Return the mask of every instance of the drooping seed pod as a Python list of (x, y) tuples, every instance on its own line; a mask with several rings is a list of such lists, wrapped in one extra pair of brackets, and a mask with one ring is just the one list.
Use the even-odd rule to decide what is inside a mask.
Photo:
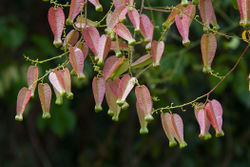
[(129, 42), (127, 43), (131, 46), (135, 45), (136, 41), (135, 40), (132, 36), (130, 32), (125, 25), (120, 23), (121, 24), (117, 24), (114, 28), (115, 33), (127, 41)]
[(200, 105), (196, 106), (194, 111), (195, 115), (196, 118), (200, 128), (200, 131), (199, 138), (206, 140), (210, 139), (211, 138), (211, 134), (209, 132), (210, 125), (209, 121), (207, 117), (207, 113), (204, 108), (205, 106), (202, 104), (198, 104)]
[(175, 142), (174, 136), (170, 128), (170, 124), (172, 124), (172, 118), (171, 120), (172, 115), (169, 113), (161, 113), (161, 120), (162, 126), (167, 137), (169, 141), (169, 147), (173, 147), (177, 145), (176, 140)]
[(240, 25), (244, 27), (246, 27), (250, 26), (250, 1), (248, 0), (237, 0), (238, 7), (240, 15), (241, 20), (240, 21)]
[(121, 50), (125, 50), (128, 49), (128, 44), (120, 39), (119, 39), (117, 35), (116, 36), (116, 40), (111, 42), (111, 47), (110, 49), (114, 51), (115, 51), (116, 55), (114, 55), (118, 58), (122, 57), (122, 53)]
[(104, 60), (107, 56), (110, 50), (111, 46), (111, 41), (109, 36), (107, 35), (103, 35), (99, 38), (98, 45), (98, 63), (96, 64), (101, 65), (102, 65)]
[(128, 8), (126, 6), (121, 12), (119, 16), (119, 19), (118, 19), (120, 23), (122, 23), (126, 22), (126, 16), (128, 12)]
[(153, 37), (154, 27), (147, 15), (143, 14), (140, 17), (140, 29), (142, 36), (143, 34), (144, 40), (146, 43), (150, 43), (152, 41)]
[(25, 108), (30, 99), (31, 95), (31, 92), (33, 92), (29, 89), (25, 87), (23, 87), (19, 92), (17, 97), (16, 112), (15, 120), (20, 121), (24, 120), (23, 119), (23, 114), (25, 110)]
[(57, 47), (61, 46), (62, 44), (61, 36), (62, 34), (65, 21), (65, 16), (63, 11), (62, 8), (59, 7), (55, 8), (51, 7), (48, 12), (48, 18), (49, 24), (54, 36), (54, 40), (53, 44)]
[(115, 8), (116, 8), (122, 5), (126, 5), (127, 2), (128, 4), (128, 0), (113, 0), (113, 1)]
[(86, 42), (86, 43), (91, 50), (95, 56), (96, 61), (98, 58), (98, 43), (100, 36), (98, 31), (95, 27), (91, 26), (90, 27), (84, 28), (83, 31), (83, 37)]
[(97, 112), (102, 111), (102, 105), (101, 107), (104, 98), (105, 92), (105, 81), (103, 77), (100, 78), (94, 77), (92, 83), (92, 88), (95, 101), (96, 105), (95, 106), (95, 111)]
[(36, 88), (38, 76), (38, 67), (36, 66), (29, 66), (27, 73), (27, 81), (29, 88), (30, 86), (31, 92), (31, 97), (34, 97), (34, 93)]
[(63, 103), (63, 98), (54, 86), (53, 85), (53, 89), (55, 93), (56, 97), (56, 99), (55, 104), (60, 105), (64, 104)]
[(168, 17), (167, 19), (162, 25), (165, 29), (169, 29), (172, 24), (174, 23), (176, 15), (180, 14), (184, 7), (180, 4), (178, 4), (172, 11)]
[(73, 93), (71, 91), (71, 80), (70, 73), (68, 69), (69, 68), (65, 68), (62, 70), (57, 71), (62, 74), (59, 75), (62, 75), (63, 81), (64, 83), (63, 84), (65, 88), (66, 96), (68, 99), (73, 99)]
[(139, 119), (140, 127), (140, 131), (139, 129), (140, 134), (147, 134), (149, 132), (147, 126), (148, 123), (145, 119), (145, 115), (143, 111), (141, 109), (139, 104), (137, 103), (139, 102), (136, 102), (136, 106), (137, 114)]
[(188, 46), (190, 44), (189, 35), (189, 28), (192, 21), (195, 15), (195, 6), (190, 2), (188, 6), (183, 9), (183, 12), (179, 13), (181, 14), (176, 15), (175, 20), (176, 26), (183, 40), (182, 39), (182, 43), (184, 46)]
[(77, 48), (78, 48), (82, 51), (84, 59), (85, 60), (88, 55), (89, 51), (89, 49), (86, 43), (84, 42), (80, 42), (80, 44), (76, 44)]
[(58, 92), (61, 97), (63, 97), (66, 92), (65, 91), (64, 85), (62, 85), (62, 81), (63, 83), (62, 79), (59, 79), (62, 77), (57, 74), (56, 73), (57, 70), (54, 70), (54, 72), (51, 72), (49, 75), (49, 80), (52, 85), (53, 85), (54, 89)]
[(79, 13), (80, 13), (82, 7), (83, 9), (84, 5), (84, 0), (71, 0), (69, 15), (66, 21), (67, 26), (68, 25), (72, 25), (74, 21), (74, 20)]
[(41, 83), (39, 83), (38, 87), (38, 91), (41, 104), (43, 112), (42, 117), (43, 118), (49, 118), (51, 117), (50, 112), (50, 105), (51, 101), (52, 93), (50, 86), (46, 83), (45, 84)]
[(78, 29), (83, 30), (81, 29), (87, 28), (91, 26), (97, 27), (98, 25), (98, 23), (89, 19), (85, 19), (84, 15), (79, 15), (77, 18), (75, 24), (74, 22), (74, 26)]
[(120, 81), (119, 86), (119, 98), (118, 98), (116, 103), (120, 106), (122, 106), (125, 102), (126, 99), (130, 92), (133, 88), (137, 80), (135, 77), (130, 77), (130, 75), (129, 74), (125, 74)]
[(90, 2), (95, 6), (95, 10), (99, 12), (102, 12), (103, 10), (103, 8), (99, 1), (100, 0), (87, 0)]
[(164, 51), (165, 45), (163, 41), (159, 41), (159, 42), (154, 40), (153, 42), (152, 40), (151, 51), (153, 62), (153, 66), (155, 67), (159, 67), (160, 65), (160, 60)]
[(78, 79), (82, 79), (86, 78), (85, 74), (83, 73), (84, 63), (84, 56), (82, 50), (78, 48), (74, 47), (73, 48), (70, 44), (69, 49), (69, 53), (70, 51), (69, 58), (70, 62), (74, 70), (74, 71), (77, 75)]
[(64, 47), (68, 47), (69, 45), (74, 46), (78, 40), (79, 36), (79, 32), (75, 30), (71, 30), (67, 35), (64, 41), (63, 45)]
[(218, 31), (220, 28), (220, 27), (217, 22), (216, 16), (213, 8), (212, 13), (212, 17), (210, 23), (211, 25), (212, 23), (213, 29), (214, 29)]
[(201, 39), (201, 51), (203, 63), (204, 64), (203, 69), (204, 72), (208, 72), (211, 71), (211, 65), (213, 61), (216, 51), (217, 47), (217, 41), (215, 35), (212, 33), (208, 33), (210, 34), (203, 34), (202, 38)]
[(213, 9), (212, 3), (211, 0), (200, 0), (199, 7), (200, 15), (202, 19), (202, 22), (206, 25), (204, 26), (209, 27), (209, 25), (211, 21), (213, 12), (214, 12)]
[(144, 113), (145, 115), (145, 119), (146, 121), (150, 121), (153, 120), (153, 116), (151, 115), (152, 113), (152, 101), (150, 93), (148, 89), (145, 85), (140, 85), (142, 86), (136, 86), (135, 90), (136, 98), (140, 108)]
[(140, 32), (140, 16), (138, 12), (135, 8), (130, 9), (132, 10), (128, 10), (128, 14), (129, 18), (135, 29), (135, 32)]
[(207, 117), (214, 129), (215, 129), (216, 133), (216, 137), (224, 136), (224, 133), (222, 129), (223, 119), (222, 120), (223, 110), (221, 105), (218, 101), (214, 99), (210, 101), (209, 101), (206, 105), (205, 109), (207, 113)]
[(188, 6), (188, 0), (181, 0), (181, 5), (184, 7)]

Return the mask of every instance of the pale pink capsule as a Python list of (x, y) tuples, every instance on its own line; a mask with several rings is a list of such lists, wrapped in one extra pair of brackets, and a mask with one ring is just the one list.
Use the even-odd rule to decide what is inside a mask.
[(169, 124), (172, 124), (172, 118), (171, 120), (172, 115), (169, 113), (161, 113), (161, 120), (162, 126), (167, 137), (169, 141), (169, 146), (172, 147), (177, 145), (177, 144), (174, 137), (172, 132), (170, 128), (171, 125)]
[(115, 25), (119, 23), (119, 18), (121, 14), (121, 13), (126, 7), (125, 5), (121, 5), (115, 8), (114, 12), (112, 12), (109, 14), (107, 16), (106, 23), (108, 28), (107, 32), (108, 31), (110, 34), (112, 30), (115, 26)]
[(84, 73), (83, 74), (84, 62), (84, 57), (83, 53), (81, 49), (75, 47), (69, 46), (69, 53), (70, 51), (69, 58), (70, 62), (74, 70), (74, 71), (77, 75), (78, 79), (84, 79), (86, 77)]
[(62, 34), (65, 21), (65, 18), (64, 13), (62, 9), (62, 8), (59, 7), (55, 8), (51, 7), (48, 12), (48, 18), (49, 24), (54, 36), (54, 40), (53, 44), (57, 47), (61, 46), (62, 44), (61, 36)]
[(127, 41), (128, 41), (128, 44), (132, 46), (135, 45), (136, 41), (135, 40), (132, 36), (130, 32), (125, 25), (120, 23), (121, 24), (117, 24), (114, 28), (115, 33)]
[(147, 124), (149, 123), (145, 120), (145, 115), (143, 111), (141, 109), (138, 103), (139, 102), (136, 102), (136, 106), (137, 114), (139, 119), (140, 127), (141, 127), (139, 131), (141, 135), (142, 134), (147, 134), (148, 132)]
[(71, 0), (69, 15), (66, 21), (67, 26), (68, 25), (72, 25), (74, 21), (74, 20), (79, 13), (80, 13), (82, 7), (83, 9), (84, 5), (84, 0)]
[(36, 66), (29, 66), (27, 73), (27, 81), (28, 85), (31, 90), (31, 97), (34, 97), (34, 93), (36, 88), (38, 76), (38, 67)]
[(127, 5), (128, 1), (129, 0), (113, 0), (113, 1), (115, 8), (116, 8), (122, 5)]
[(151, 115), (152, 113), (152, 101), (150, 93), (148, 89), (145, 85), (140, 85), (142, 86), (136, 86), (135, 91), (137, 101), (141, 109), (144, 113), (145, 115), (145, 119), (146, 121), (150, 121), (153, 120), (153, 116)]
[(205, 25), (209, 27), (210, 22), (211, 22), (213, 10), (213, 8), (211, 0), (200, 0), (199, 7), (200, 15), (202, 19), (202, 21)]
[(50, 105), (51, 101), (52, 93), (50, 86), (46, 83), (45, 84), (41, 83), (39, 83), (38, 87), (38, 91), (41, 104), (43, 112), (42, 118), (49, 118), (51, 117), (50, 112)]
[(203, 71), (206, 72), (211, 71), (211, 65), (213, 61), (216, 51), (217, 47), (217, 41), (215, 35), (212, 33), (208, 33), (210, 34), (203, 34), (202, 38), (201, 39), (201, 50), (202, 58), (204, 66), (203, 67)]
[(103, 8), (99, 1), (100, 0), (87, 0), (90, 2), (95, 6), (95, 10), (99, 12), (102, 12), (103, 10)]
[(240, 14), (240, 19), (241, 17), (240, 24), (241, 26), (245, 27), (250, 25), (250, 1), (248, 0), (237, 0), (238, 7)]
[(90, 27), (84, 28), (83, 31), (83, 37), (86, 42), (86, 43), (91, 50), (95, 56), (95, 59), (98, 59), (98, 43), (100, 36), (98, 31), (95, 27), (91, 26)]
[(159, 67), (160, 65), (160, 60), (164, 51), (165, 45), (163, 41), (160, 41), (158, 42), (154, 40), (153, 42), (152, 40), (151, 49), (152, 56), (153, 62), (153, 66), (155, 67)]
[(77, 48), (81, 49), (81, 50), (83, 54), (84, 60), (85, 60), (88, 55), (89, 51), (89, 49), (86, 43), (80, 42), (79, 46), (78, 44), (76, 44)]
[(205, 109), (207, 113), (207, 117), (214, 129), (215, 129), (216, 133), (216, 137), (224, 136), (224, 133), (222, 129), (223, 119), (222, 120), (223, 110), (221, 105), (217, 100), (213, 99), (213, 100), (207, 103)]
[(67, 35), (64, 41), (63, 45), (64, 47), (68, 47), (68, 45), (74, 46), (78, 40), (79, 38), (79, 32), (75, 30), (71, 30)]
[(19, 92), (17, 97), (16, 112), (15, 120), (20, 121), (24, 120), (23, 119), (23, 114), (25, 110), (25, 108), (29, 100), (30, 100), (31, 94), (32, 91), (29, 89), (25, 87), (23, 87)]
[(130, 77), (130, 75), (129, 74), (125, 74), (120, 81), (119, 86), (119, 98), (118, 98), (116, 103), (120, 106), (122, 106), (124, 104), (127, 97), (133, 88), (137, 80), (135, 77)]
[(109, 36), (107, 35), (103, 35), (99, 38), (98, 45), (98, 65), (102, 65), (110, 50), (111, 46), (111, 41)]
[(119, 16), (119, 22), (125, 22), (126, 20), (126, 16), (128, 12), (128, 9), (125, 7), (121, 12)]
[(105, 92), (105, 81), (103, 77), (100, 78), (94, 77), (92, 83), (92, 88), (95, 101), (96, 105), (95, 106), (95, 111), (97, 112), (102, 111), (102, 105), (101, 107), (104, 98)]
[(65, 92), (65, 86), (62, 84), (63, 80), (58, 78), (62, 78), (58, 75), (58, 73), (56, 74), (57, 69), (56, 71), (55, 69), (53, 73), (52, 71), (49, 75), (49, 79), (51, 83), (55, 89), (60, 95), (62, 97), (64, 96)]
[(152, 56), (148, 54), (146, 55), (145, 55), (141, 57), (131, 64), (131, 67), (132, 69), (144, 67), (147, 65), (151, 64), (152, 62)]
[(136, 32), (140, 32), (140, 16), (138, 12), (135, 8), (130, 9), (132, 10), (128, 10), (128, 15), (130, 20), (134, 27)]
[(169, 29), (172, 24), (174, 23), (176, 15), (178, 15), (182, 11), (184, 7), (180, 4), (178, 4), (172, 11), (168, 17), (167, 19), (162, 25), (164, 28)]
[(57, 71), (62, 74), (59, 74), (62, 76), (63, 80), (64, 83), (61, 85), (64, 85), (66, 94), (66, 97), (69, 99), (73, 99), (73, 93), (71, 91), (71, 80), (70, 73), (68, 69), (69, 68), (66, 68), (62, 70)]
[(111, 43), (111, 48), (110, 49), (116, 52), (121, 50), (125, 50), (129, 48), (128, 47), (127, 43), (121, 40), (122, 39), (117, 39), (119, 40), (113, 41)]
[(56, 99), (55, 104), (60, 105), (64, 104), (63, 103), (63, 98), (54, 86), (53, 85), (53, 89), (55, 93), (56, 97)]
[(147, 44), (148, 43), (152, 41), (153, 37), (154, 27), (147, 15), (143, 14), (140, 17), (140, 29), (142, 36), (143, 34), (144, 40)]
[(117, 69), (122, 65), (125, 59), (125, 57), (119, 58), (118, 58), (115, 56), (112, 56), (108, 57), (104, 65), (103, 72), (104, 79), (107, 80), (110, 78), (112, 78), (112, 76)]

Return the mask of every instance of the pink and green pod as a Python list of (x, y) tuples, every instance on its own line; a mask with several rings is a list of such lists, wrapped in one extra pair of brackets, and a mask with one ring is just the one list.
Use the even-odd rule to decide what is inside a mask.
[(141, 109), (138, 103), (139, 102), (136, 102), (136, 106), (137, 114), (139, 119), (140, 127), (140, 131), (139, 129), (140, 134), (147, 134), (149, 132), (147, 126), (148, 123), (145, 119), (145, 115), (143, 111)]
[(100, 0), (87, 0), (95, 6), (95, 10), (99, 12), (102, 12), (103, 10), (103, 8), (99, 1)]
[(140, 17), (140, 31), (144, 38), (144, 41), (147, 43), (151, 43), (151, 42), (153, 39), (154, 27), (147, 15), (143, 14)]
[(92, 88), (95, 101), (96, 105), (95, 106), (95, 111), (97, 112), (102, 111), (102, 105), (101, 107), (104, 98), (105, 92), (105, 81), (103, 77), (97, 78), (98, 77), (94, 77), (92, 83)]
[(177, 142), (176, 142), (173, 134), (171, 129), (169, 128), (171, 128), (170, 124), (172, 124), (172, 118), (171, 120), (172, 115), (169, 113), (161, 113), (161, 120), (162, 126), (167, 137), (169, 141), (169, 147), (173, 147), (177, 145)]
[(79, 36), (80, 36), (78, 31), (74, 30), (71, 30), (66, 36), (65, 41), (64, 39), (63, 47), (66, 47), (66, 49), (69, 45), (74, 46), (77, 42), (79, 38)]
[(96, 64), (101, 65), (103, 65), (103, 63), (106, 57), (107, 57), (111, 47), (111, 41), (109, 36), (107, 35), (103, 35), (99, 38), (98, 45), (98, 63)]
[(135, 32), (140, 32), (140, 15), (136, 9), (134, 8), (128, 10), (128, 14), (129, 18), (135, 29)]
[(240, 25), (243, 27), (249, 27), (250, 25), (250, 1), (248, 0), (237, 0), (238, 7), (240, 15), (241, 20), (240, 21)]
[(153, 67), (159, 67), (160, 65), (160, 60), (164, 51), (165, 45), (163, 41), (158, 41), (160, 42), (153, 40), (151, 46), (151, 51), (153, 62)]
[(79, 13), (80, 13), (82, 7), (83, 9), (84, 5), (84, 0), (71, 0), (69, 15), (66, 21), (67, 26), (68, 25), (72, 25), (74, 21), (74, 20)]
[(51, 117), (50, 112), (50, 108), (52, 93), (50, 86), (46, 83), (45, 84), (41, 83), (39, 83), (38, 87), (38, 91), (41, 104), (43, 113), (42, 116), (42, 118), (47, 119), (45, 118), (49, 118)]
[(28, 86), (31, 90), (31, 97), (34, 97), (34, 93), (36, 88), (38, 76), (38, 67), (36, 66), (29, 66), (27, 73), (27, 80)]
[(128, 45), (133, 46), (134, 46), (136, 42), (134, 38), (132, 36), (130, 32), (127, 27), (123, 24), (120, 23), (118, 24), (114, 27), (114, 32), (122, 38), (126, 40), (127, 42), (128, 40)]

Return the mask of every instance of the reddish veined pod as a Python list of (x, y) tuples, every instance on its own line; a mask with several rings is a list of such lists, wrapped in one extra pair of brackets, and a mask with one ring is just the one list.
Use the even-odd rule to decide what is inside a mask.
[(103, 111), (102, 110), (102, 105), (101, 107), (104, 98), (105, 92), (105, 81), (103, 77), (100, 78), (94, 77), (92, 83), (92, 88), (95, 101), (96, 105), (95, 106), (95, 112)]
[(30, 99), (31, 95), (31, 92), (33, 92), (29, 89), (25, 87), (23, 87), (19, 92), (17, 97), (16, 112), (15, 120), (20, 121), (24, 120), (23, 119), (23, 114), (25, 110), (25, 108)]
[(114, 28), (115, 33), (127, 41), (129, 42), (127, 43), (131, 46), (135, 45), (136, 41), (135, 40), (132, 36), (130, 32), (125, 25), (120, 23), (121, 24), (117, 24)]
[(103, 75), (105, 80), (108, 80), (110, 77), (111, 79), (114, 74), (122, 65), (124, 63), (125, 57), (118, 58), (115, 56), (110, 56), (110, 58), (109, 56), (105, 62), (103, 70)]
[(81, 49), (81, 50), (83, 54), (84, 60), (85, 60), (88, 55), (89, 51), (89, 49), (86, 43), (85, 42), (81, 42), (78, 44), (79, 43), (76, 44), (77, 48)]
[(214, 129), (215, 129), (216, 133), (216, 137), (224, 136), (224, 133), (222, 129), (223, 119), (222, 120), (223, 110), (221, 105), (218, 101), (214, 99), (210, 101), (209, 101), (206, 105), (205, 109), (207, 113), (207, 117)]
[(41, 83), (39, 83), (38, 87), (38, 91), (41, 104), (43, 112), (42, 117), (43, 118), (49, 118), (51, 117), (50, 112), (50, 105), (51, 101), (52, 93), (50, 86), (46, 83), (45, 84)]
[(148, 123), (145, 119), (145, 115), (143, 111), (141, 109), (138, 103), (139, 102), (136, 102), (136, 106), (137, 114), (139, 119), (140, 127), (140, 131), (139, 129), (140, 134), (147, 134), (149, 132), (147, 126)]
[(171, 120), (172, 115), (169, 113), (161, 113), (161, 120), (162, 126), (167, 137), (169, 141), (169, 147), (173, 147), (177, 145), (177, 143), (174, 138), (174, 134), (173, 136), (172, 131), (170, 128), (170, 124), (172, 124), (172, 118)]
[(210, 23), (212, 18), (213, 8), (211, 0), (200, 0), (199, 7), (200, 15), (202, 19), (202, 21), (208, 28)]
[(69, 45), (74, 46), (78, 40), (79, 36), (79, 32), (75, 30), (71, 30), (67, 35), (64, 41), (63, 45), (64, 47), (68, 47)]
[(202, 38), (201, 39), (201, 51), (203, 63), (204, 64), (203, 69), (204, 72), (208, 72), (211, 71), (211, 65), (213, 61), (216, 51), (217, 47), (217, 41), (215, 35), (212, 33), (208, 33), (210, 34), (203, 34)]
[(132, 69), (144, 67), (147, 65), (151, 64), (152, 62), (152, 56), (150, 54), (146, 54), (148, 55), (145, 55), (141, 57), (132, 63), (131, 66)]
[(115, 51), (116, 55), (114, 55), (118, 58), (122, 57), (122, 53), (121, 50), (129, 49), (128, 48), (128, 47), (127, 43), (118, 38), (117, 34), (116, 36), (116, 40), (111, 42), (111, 47), (110, 49), (114, 51)]
[(102, 12), (103, 10), (103, 8), (99, 1), (100, 0), (87, 0), (90, 2), (95, 6), (95, 10), (99, 12)]
[(153, 120), (153, 116), (151, 115), (152, 113), (152, 101), (150, 93), (148, 89), (145, 85), (140, 85), (142, 86), (136, 86), (135, 91), (137, 101), (140, 108), (144, 113), (145, 115), (145, 119), (146, 121), (150, 121)]
[(69, 15), (66, 21), (67, 26), (68, 25), (72, 25), (74, 21), (74, 20), (79, 13), (80, 13), (82, 7), (83, 9), (84, 5), (84, 0), (71, 0)]
[(248, 0), (237, 0), (238, 7), (240, 14), (241, 21), (240, 19), (240, 25), (244, 27), (248, 27), (250, 24), (250, 1)]
[(141, 34), (143, 35), (144, 39), (144, 40), (146, 43), (150, 43), (152, 41), (153, 37), (154, 27), (147, 15), (143, 14), (140, 17), (140, 26)]
[(34, 93), (36, 88), (38, 76), (38, 67), (36, 66), (29, 66), (27, 73), (27, 81), (29, 88), (30, 86), (31, 92), (31, 97), (34, 97)]
[(59, 70), (58, 73), (61, 73), (58, 75), (61, 75), (63, 80), (62, 79), (63, 84), (61, 85), (64, 85), (65, 90), (66, 94), (66, 97), (69, 99), (73, 99), (73, 93), (71, 91), (71, 80), (70, 73), (68, 69), (69, 68), (64, 68), (63, 70)]
[(169, 29), (172, 24), (174, 23), (176, 15), (178, 15), (182, 11), (184, 7), (180, 4), (178, 4), (172, 11), (168, 17), (167, 19), (162, 25), (165, 29)]
[(135, 8), (130, 9), (132, 10), (128, 10), (128, 14), (129, 18), (135, 29), (135, 32), (140, 32), (140, 16), (138, 12)]
[(51, 7), (48, 12), (48, 18), (49, 24), (54, 36), (54, 40), (53, 44), (57, 47), (61, 46), (62, 45), (62, 41), (61, 38), (65, 21), (65, 16), (62, 8), (58, 7), (57, 8)]
[(99, 38), (98, 45), (98, 63), (96, 64), (101, 65), (102, 65), (110, 50), (111, 46), (111, 41), (109, 36), (107, 35), (103, 35)]
[(160, 41), (158, 42), (154, 40), (155, 41), (152, 41), (151, 47), (151, 51), (153, 62), (153, 66), (155, 67), (159, 67), (160, 65), (160, 60), (164, 51), (165, 45), (163, 41)]
[(57, 74), (56, 73), (57, 70), (54, 70), (54, 72), (51, 72), (49, 75), (49, 80), (51, 84), (52, 84), (54, 88), (61, 97), (63, 97), (66, 92), (65, 93), (65, 88), (63, 84), (62, 86), (62, 79), (60, 79), (61, 77)]
[(56, 97), (56, 99), (55, 104), (60, 105), (64, 104), (63, 103), (63, 98), (54, 86), (53, 85), (53, 89), (55, 93)]
[(115, 8), (116, 8), (122, 5), (126, 5), (127, 2), (128, 4), (128, 0), (113, 0), (113, 1)]
[(70, 51), (69, 58), (70, 62), (74, 70), (74, 71), (77, 75), (78, 79), (84, 79), (86, 77), (84, 73), (83, 74), (84, 62), (84, 56), (81, 49), (74, 47), (73, 48), (70, 44), (69, 49), (69, 53)]

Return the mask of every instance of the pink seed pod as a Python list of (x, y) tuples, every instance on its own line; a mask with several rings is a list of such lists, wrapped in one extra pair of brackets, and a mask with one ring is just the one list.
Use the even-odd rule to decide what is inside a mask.
[(117, 69), (119, 69), (123, 63), (125, 59), (125, 57), (118, 58), (115, 56), (111, 56), (109, 57), (108, 57), (104, 65), (103, 72), (104, 79), (107, 80), (112, 77), (112, 76)]
[(169, 29), (172, 24), (174, 23), (176, 15), (180, 14), (184, 7), (180, 4), (178, 4), (172, 11), (168, 17), (167, 19), (162, 25), (164, 28)]
[(212, 17), (210, 23), (211, 25), (212, 23), (213, 29), (218, 30), (220, 29), (220, 27), (217, 22), (216, 16), (214, 10), (212, 10)]
[(127, 41), (129, 42), (127, 43), (131, 46), (135, 45), (136, 41), (135, 40), (132, 36), (130, 32), (125, 25), (120, 23), (121, 24), (117, 24), (114, 28), (114, 32), (121, 37)]
[(120, 81), (119, 86), (119, 94), (118, 98), (119, 97), (116, 102), (119, 106), (122, 106), (124, 104), (127, 97), (133, 88), (137, 80), (135, 77), (130, 77), (130, 75), (129, 74), (125, 74)]
[(215, 129), (216, 133), (216, 137), (224, 136), (224, 133), (222, 129), (223, 119), (222, 120), (223, 110), (221, 105), (218, 101), (214, 99), (210, 101), (206, 104), (205, 110), (207, 114), (207, 117), (214, 129)]
[(31, 97), (34, 97), (34, 93), (36, 88), (38, 76), (38, 67), (36, 66), (29, 66), (27, 73), (27, 81), (28, 85), (31, 90)]
[(62, 70), (57, 71), (62, 74), (59, 75), (62, 75), (63, 80), (64, 84), (61, 85), (64, 85), (66, 93), (66, 97), (69, 99), (73, 99), (73, 93), (71, 91), (71, 80), (70, 73), (68, 69), (69, 68), (66, 68)]
[(95, 108), (95, 112), (103, 111), (102, 110), (102, 105), (101, 107), (104, 98), (105, 92), (105, 81), (103, 77), (100, 78), (94, 77), (92, 83), (92, 87), (94, 98), (96, 103)]
[(115, 8), (116, 8), (122, 5), (128, 5), (126, 4), (130, 1), (126, 0), (113, 0), (113, 1)]
[(86, 78), (85, 74), (83, 73), (84, 63), (84, 56), (81, 49), (74, 47), (73, 48), (70, 44), (69, 49), (69, 53), (70, 51), (69, 58), (70, 62), (74, 70), (74, 71), (77, 75), (78, 79), (82, 79)]
[(57, 47), (61, 46), (62, 44), (61, 36), (62, 34), (65, 21), (65, 16), (63, 11), (62, 8), (59, 7), (55, 8), (51, 7), (48, 12), (48, 18), (49, 24), (54, 36), (54, 40), (53, 44)]
[(66, 21), (67, 26), (68, 25), (72, 25), (74, 21), (74, 20), (79, 13), (80, 13), (82, 7), (83, 9), (84, 5), (84, 0), (71, 0), (69, 15)]
[(63, 98), (54, 86), (53, 85), (53, 89), (55, 93), (56, 97), (56, 99), (55, 104), (60, 105), (64, 104), (63, 103)]
[(71, 30), (67, 35), (64, 41), (63, 45), (64, 47), (68, 47), (68, 45), (74, 46), (78, 40), (79, 38), (79, 32), (75, 30)]
[(131, 64), (131, 67), (132, 69), (144, 67), (147, 65), (151, 64), (152, 62), (152, 56), (148, 54), (146, 55), (145, 55), (141, 57)]
[(137, 114), (139, 119), (140, 127), (141, 127), (139, 131), (141, 135), (142, 134), (147, 134), (149, 132), (147, 126), (148, 123), (145, 119), (145, 115), (143, 111), (141, 109), (138, 102), (137, 101), (136, 106)]
[(183, 148), (187, 146), (187, 144), (184, 140), (184, 133), (183, 126), (183, 122), (181, 118), (178, 114), (172, 114), (171, 121), (172, 119), (172, 124), (170, 124), (170, 128), (172, 132), (173, 135), (178, 142), (179, 144), (179, 148)]
[(181, 14), (176, 15), (175, 20), (176, 25), (179, 32), (183, 40), (182, 41), (182, 42), (184, 46), (188, 46), (190, 44), (189, 35), (189, 27), (195, 15), (195, 6), (190, 2), (188, 6), (183, 9), (184, 12), (180, 13)]
[(51, 101), (52, 93), (50, 86), (46, 83), (45, 84), (41, 83), (39, 83), (38, 87), (38, 91), (41, 104), (43, 112), (42, 118), (49, 118), (51, 117), (50, 112), (50, 105)]
[(23, 87), (19, 92), (17, 97), (16, 112), (15, 120), (20, 121), (24, 120), (23, 119), (23, 114), (25, 110), (25, 108), (30, 99), (31, 95), (31, 92), (33, 92), (29, 89), (25, 87)]
[(82, 15), (83, 16), (79, 15), (77, 18), (75, 24), (74, 22), (74, 26), (78, 29), (79, 29), (83, 30), (81, 29), (87, 28), (91, 26), (92, 26), (96, 27), (98, 24), (98, 23), (89, 19), (84, 19), (86, 18)]
[(241, 20), (240, 21), (240, 25), (244, 27), (246, 27), (250, 26), (250, 1), (248, 0), (237, 0), (238, 7), (240, 15)]
[(163, 41), (158, 42), (154, 40), (153, 42), (152, 40), (151, 51), (153, 62), (153, 66), (155, 67), (159, 67), (160, 65), (160, 60), (164, 51), (165, 45)]
[(169, 147), (173, 147), (177, 145), (176, 141), (175, 141), (174, 137), (170, 128), (170, 124), (172, 124), (172, 118), (171, 120), (172, 115), (169, 113), (161, 113), (161, 120), (162, 126), (167, 137), (169, 141)]
[(145, 115), (145, 119), (146, 121), (150, 121), (153, 120), (153, 116), (151, 115), (152, 113), (152, 101), (150, 93), (148, 89), (145, 85), (140, 85), (142, 86), (136, 86), (135, 90), (136, 98), (140, 108), (144, 113)]
[(107, 15), (106, 23), (108, 28), (107, 32), (108, 31), (110, 34), (112, 30), (116, 25), (117, 24), (119, 23), (119, 18), (121, 14), (121, 12), (127, 7), (124, 5), (118, 5), (120, 6), (116, 7), (114, 11)]
[(126, 21), (126, 16), (128, 12), (128, 8), (125, 7), (121, 12), (119, 16), (119, 20), (118, 18), (119, 22), (121, 22), (121, 23)]
[(60, 75), (57, 73), (55, 72), (58, 70), (54, 70), (54, 72), (51, 72), (49, 75), (49, 79), (54, 88), (59, 94), (62, 98), (66, 92), (65, 93), (65, 88), (63, 80), (61, 76), (62, 75)]
[(142, 36), (143, 34), (144, 40), (146, 43), (150, 43), (152, 41), (153, 37), (154, 27), (147, 15), (143, 14), (140, 17), (140, 29)]
[(101, 65), (102, 65), (110, 50), (111, 46), (111, 41), (109, 36), (107, 35), (103, 35), (99, 38), (98, 45), (98, 63), (96, 64)]
[(216, 51), (217, 47), (217, 41), (215, 35), (212, 33), (208, 33), (210, 34), (203, 34), (202, 38), (201, 39), (201, 51), (203, 63), (204, 64), (203, 69), (204, 72), (208, 72), (211, 71), (211, 65), (213, 61)]
[(200, 0), (199, 6), (197, 7), (199, 7), (200, 15), (202, 19), (202, 21), (208, 28), (211, 21), (213, 12), (214, 12), (213, 9), (212, 3), (211, 0)]
[(76, 44), (77, 48), (78, 48), (82, 51), (84, 59), (85, 60), (88, 55), (89, 51), (89, 49), (86, 43), (85, 42), (81, 42), (78, 44), (79, 43)]
[(140, 32), (140, 16), (138, 12), (135, 8), (130, 9), (132, 10), (128, 10), (128, 14), (129, 18), (135, 29), (135, 32)]
[(99, 0), (87, 0), (95, 6), (95, 10), (99, 12), (102, 12), (103, 11), (103, 7), (102, 6), (99, 2)]
[(98, 58), (98, 43), (100, 36), (98, 31), (95, 27), (91, 26), (90, 27), (84, 28), (83, 31), (83, 37), (86, 42), (86, 43), (91, 50), (95, 56), (96, 61)]
[(206, 140), (210, 139), (211, 138), (211, 134), (209, 132), (210, 124), (208, 119), (207, 118), (207, 114), (204, 108), (203, 104), (200, 104), (196, 107), (195, 108), (194, 113), (200, 128), (200, 131), (199, 138)]

